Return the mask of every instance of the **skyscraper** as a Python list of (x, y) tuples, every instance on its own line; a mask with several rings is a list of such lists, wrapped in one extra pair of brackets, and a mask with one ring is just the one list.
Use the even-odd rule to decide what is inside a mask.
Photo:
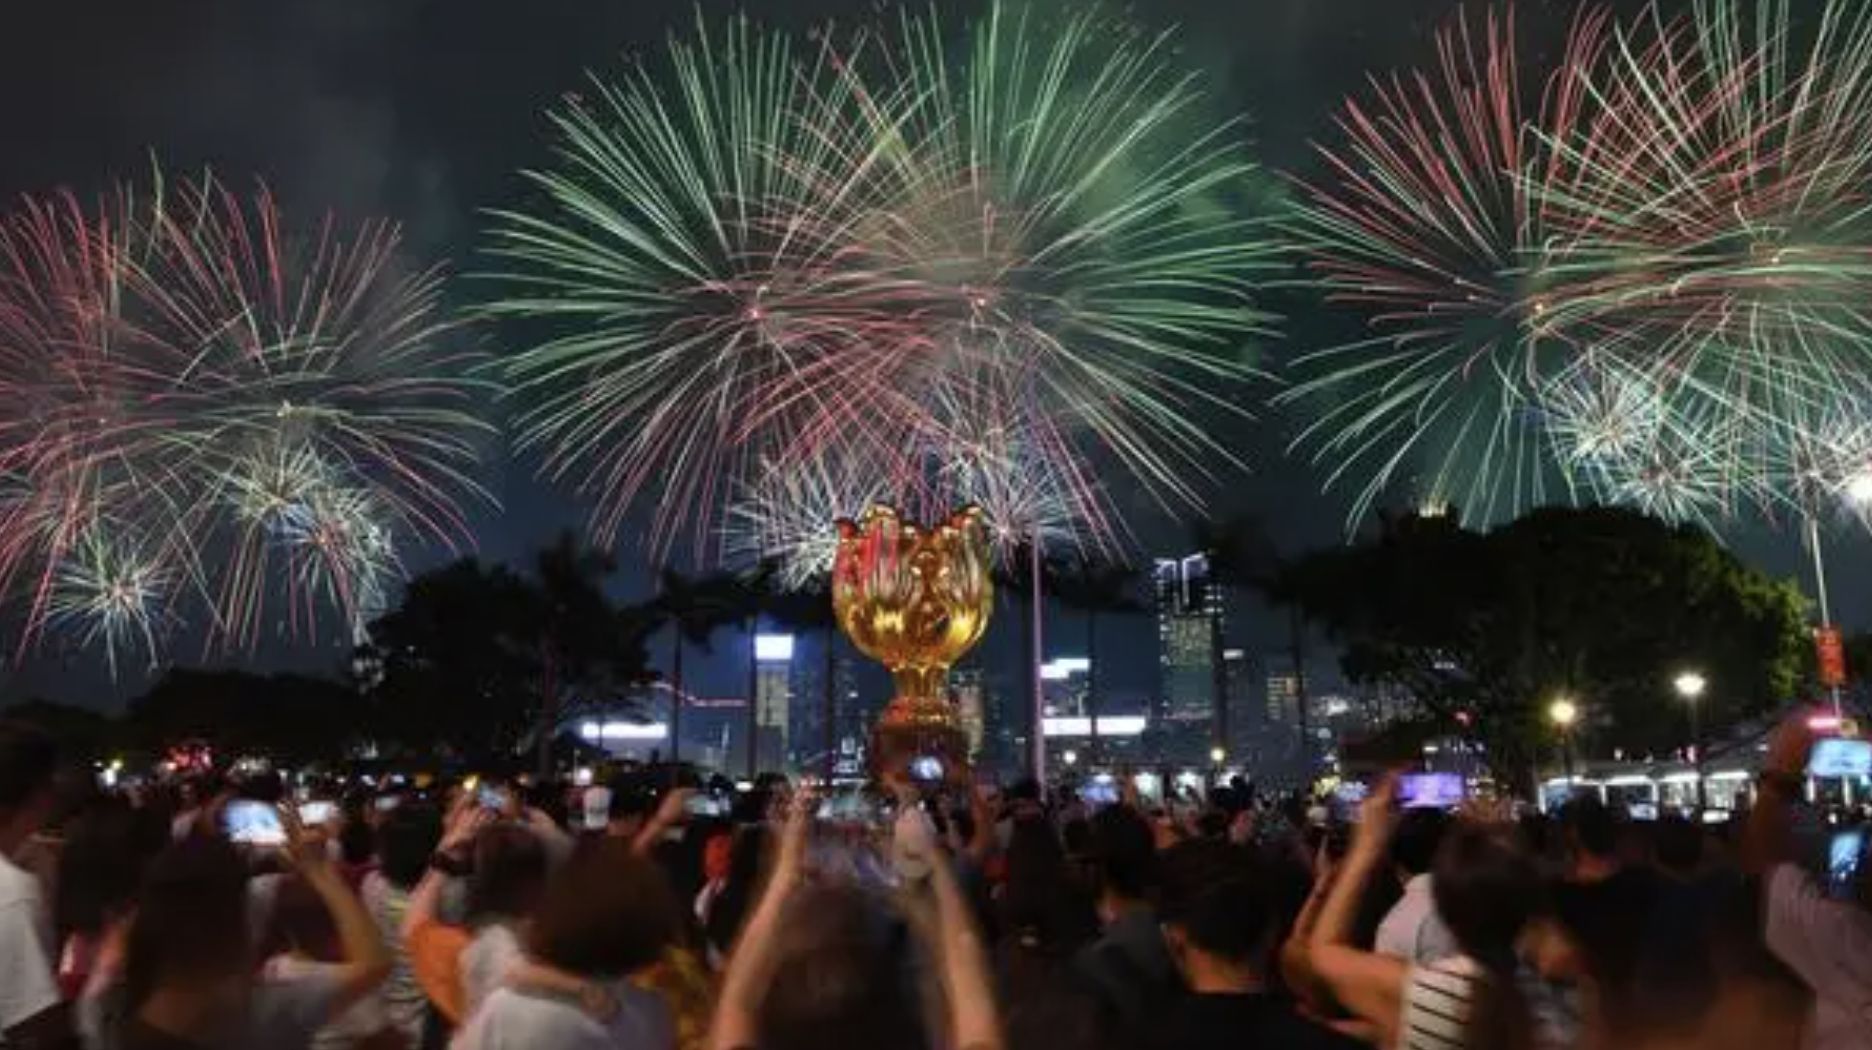
[(1158, 625), (1161, 699), (1159, 723), (1167, 761), (1203, 762), (1216, 738), (1219, 644), (1225, 624), (1221, 588), (1215, 584), (1206, 555), (1197, 554), (1178, 559), (1158, 559), (1154, 573)]
[(779, 771), (789, 768), (790, 713), (793, 685), (794, 638), (789, 635), (763, 635), (756, 636), (756, 685), (757, 768), (764, 771)]

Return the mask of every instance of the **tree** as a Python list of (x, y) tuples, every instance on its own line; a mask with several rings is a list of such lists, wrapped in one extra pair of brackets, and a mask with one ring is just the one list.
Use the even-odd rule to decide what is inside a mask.
[(90, 708), (34, 698), (0, 708), (0, 718), (22, 722), (36, 726), (58, 740), (63, 755), (72, 759), (102, 759), (108, 749), (119, 745), (122, 734), (109, 716)]
[(421, 750), (438, 745), (477, 755), (508, 752), (531, 734), (544, 762), (550, 762), (550, 739), (557, 726), (581, 709), (623, 702), (632, 688), (652, 678), (644, 642), (656, 621), (648, 607), (616, 607), (602, 590), (610, 559), (581, 549), (567, 536), (536, 556), (533, 578), (467, 558), (411, 580), (401, 605), (370, 625), (372, 654), (383, 676), (374, 690), (387, 736)]
[(366, 701), (355, 692), (335, 680), (293, 674), (259, 675), (243, 671), (174, 669), (166, 673), (149, 692), (129, 703), (124, 729), (131, 740), (153, 754), (180, 743), (200, 739), (226, 756), (258, 754), (289, 765), (334, 760), (368, 734)]
[(739, 616), (739, 580), (734, 574), (722, 572), (694, 579), (666, 566), (660, 574), (658, 595), (652, 605), (661, 621), (669, 625), (672, 633), (671, 687), (672, 695), (669, 729), (669, 762), (678, 761), (682, 706), (686, 699), (684, 665), (685, 650), (690, 643), (709, 651), (715, 631), (736, 621)]
[(1485, 535), (1464, 529), (1452, 519), (1409, 516), (1383, 521), (1377, 535), (1351, 547), (1309, 555), (1295, 564), (1286, 577), (1298, 600), (1345, 645), (1344, 668), (1353, 680), (1399, 686), (1447, 727), (1466, 721), (1488, 749), (1496, 773), (1524, 782), (1549, 732), (1542, 719), (1548, 701), (1564, 693), (1588, 712), (1581, 732), (1632, 753), (1666, 753), (1687, 742), (1686, 714), (1670, 689), (1675, 673), (1694, 667), (1711, 681), (1701, 712), (1709, 725), (1771, 709), (1790, 696), (1798, 681), (1806, 642), (1804, 603), (1794, 586), (1764, 577), (1695, 527), (1675, 527), (1624, 509), (1541, 509)]
[(1055, 595), (1064, 606), (1084, 615), (1086, 624), (1087, 652), (1089, 663), (1086, 705), (1090, 723), (1092, 760), (1097, 762), (1099, 747), (1098, 720), (1101, 709), (1099, 686), (1101, 663), (1098, 626), (1101, 616), (1140, 614), (1146, 609), (1137, 596), (1143, 574), (1135, 567), (1127, 564), (1080, 559), (1057, 567), (1053, 575)]

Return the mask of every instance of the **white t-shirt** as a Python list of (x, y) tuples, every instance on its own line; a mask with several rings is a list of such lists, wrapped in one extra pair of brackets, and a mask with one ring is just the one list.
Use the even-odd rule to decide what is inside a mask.
[(415, 977), (401, 929), (408, 911), (409, 893), (391, 883), (379, 873), (373, 872), (364, 879), (360, 896), (392, 955), (392, 969), (380, 992), (389, 1022), (407, 1035), (413, 1047), (421, 1042), (426, 1012), (426, 998)]
[[(311, 1050), (344, 1050), (358, 1044), (389, 1026), (383, 1002), (377, 994), (373, 993), (363, 997), (343, 1012), (320, 1027), (312, 1039)], [(268, 960), (263, 970), (263, 977), (272, 983), (285, 984), (312, 977), (335, 983), (344, 966), (281, 955)]]
[(665, 1003), (657, 995), (621, 981), (606, 985), (616, 1007), (601, 1017), (569, 998), (552, 997), (503, 987), (494, 991), (454, 1039), (451, 1050), (673, 1050), (674, 1026)]
[(1768, 878), (1764, 936), (1772, 952), (1801, 978), (1814, 993), (1814, 1014), (1806, 1045), (1814, 1050), (1845, 1050), (1872, 1047), (1872, 915), (1856, 905), (1827, 899), (1809, 876), (1799, 868), (1785, 864), (1773, 869)]
[(1460, 1050), (1467, 1046), (1467, 1027), (1474, 1010), (1482, 968), (1467, 956), (1457, 956), (1429, 964), (1413, 965), (1409, 970), (1403, 997), (1401, 1021), (1397, 1035), (1397, 1050)]
[(1374, 948), (1376, 952), (1421, 964), (1433, 962), (1456, 955), (1460, 950), (1453, 937), (1436, 912), (1430, 874), (1418, 874), (1406, 882), (1402, 897), (1385, 916), (1377, 930)]
[(493, 924), (481, 928), (462, 954), (461, 965), (465, 1011), (470, 1017), (492, 993), (503, 984), (509, 971), (522, 957), (517, 937), (511, 928), (504, 924)]
[(4, 1030), (22, 1024), (60, 1002), (53, 970), (52, 937), (38, 879), (0, 855), (0, 1044), (5, 1044)]

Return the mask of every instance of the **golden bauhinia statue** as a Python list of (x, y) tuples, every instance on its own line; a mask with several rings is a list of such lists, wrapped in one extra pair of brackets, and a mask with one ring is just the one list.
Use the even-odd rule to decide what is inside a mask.
[(903, 521), (894, 509), (880, 506), (869, 509), (858, 522), (841, 520), (832, 589), (835, 614), (842, 630), (859, 650), (889, 668), (897, 691), (878, 722), (872, 742), (873, 773), (886, 781), (912, 780), (927, 785), (964, 776), (969, 759), (967, 738), (958, 713), (946, 692), (947, 671), (982, 638), (994, 603), (987, 534), (981, 510), (970, 506), (931, 528)]

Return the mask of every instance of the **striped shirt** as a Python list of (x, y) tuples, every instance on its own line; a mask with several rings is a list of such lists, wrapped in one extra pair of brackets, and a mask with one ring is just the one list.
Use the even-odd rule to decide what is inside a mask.
[(1464, 1050), (1467, 1044), (1468, 1029), (1482, 977), (1482, 968), (1468, 956), (1456, 956), (1427, 964), (1414, 966), (1409, 970), (1404, 991), (1401, 1024), (1398, 1033), (1397, 1050)]

